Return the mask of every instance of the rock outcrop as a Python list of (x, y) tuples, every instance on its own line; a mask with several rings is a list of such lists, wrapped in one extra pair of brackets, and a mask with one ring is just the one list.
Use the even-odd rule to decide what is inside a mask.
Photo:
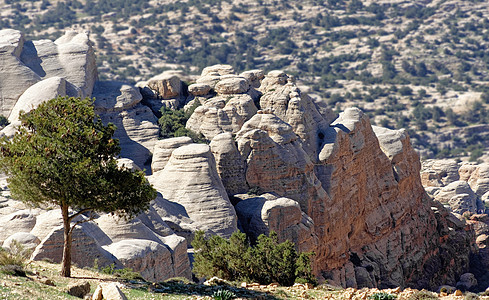
[(11, 29), (0, 30), (0, 98), (1, 102), (0, 107), (0, 113), (4, 116), (8, 117), (17, 100), (28, 87), (40, 81), (41, 78), (38, 74), (23, 63), (20, 58), (25, 42), (23, 34), (19, 31)]
[[(24, 43), (20, 59), (23, 63), (35, 72), (42, 78), (57, 77), (65, 78), (69, 82), (80, 89), (82, 97), (90, 97), (95, 83), (98, 77), (94, 51), (88, 33), (84, 32), (68, 31), (55, 41), (43, 40), (28, 42)], [(67, 93), (73, 93), (72, 90)]]
[[(152, 79), (136, 88), (120, 82), (95, 82), (97, 75), (93, 50), (87, 34), (70, 32), (53, 42), (47, 40), (27, 42), (17, 30), (0, 30), (0, 112), (10, 116), (13, 124), (19, 111), (29, 109), (50, 98), (59, 95), (95, 96), (95, 110), (105, 123), (112, 122), (118, 127), (115, 136), (121, 141), (121, 156), (131, 168), (147, 169), (150, 181), (160, 193), (147, 211), (128, 223), (103, 214), (74, 228), (73, 261), (80, 266), (93, 266), (95, 257), (100, 265), (114, 264), (133, 268), (149, 280), (160, 281), (173, 276), (191, 277), (186, 247), (196, 229), (229, 237), (239, 226), (253, 238), (262, 233), (277, 232), (281, 240), (290, 239), (303, 251), (315, 250), (314, 269), (318, 276), (344, 286), (436, 288), (442, 284), (472, 286), (476, 283), (470, 275), (459, 276), (468, 272), (470, 255), (475, 253), (475, 231), (481, 260), (489, 262), (483, 255), (488, 243), (489, 223), (483, 216), (474, 215), (467, 221), (454, 215), (438, 201), (432, 201), (423, 188), (419, 174), (421, 166), (406, 132), (371, 126), (368, 117), (356, 108), (348, 109), (337, 117), (328, 107), (318, 105), (296, 85), (293, 78), (281, 71), (264, 72), (255, 70), (236, 75), (230, 65), (219, 65), (205, 68), (196, 83), (188, 87), (176, 76), (169, 74)], [(426, 165), (422, 177), (434, 198), (450, 205), (454, 212), (481, 212), (480, 197), (489, 193), (488, 166), (458, 165), (453, 160)], [(0, 212), (0, 241), (8, 243), (17, 236), (23, 243), (37, 245), (32, 258), (60, 260), (63, 234), (58, 211), (22, 210), (9, 200), (8, 207)], [(162, 105), (172, 108), (188, 107), (199, 104), (185, 126), (212, 141), (210, 145), (192, 144), (188, 137), (158, 141), (157, 116)]]
[(94, 104), (96, 112), (99, 114), (104, 123), (113, 123), (117, 128), (114, 137), (119, 139), (121, 146), (121, 152), (119, 156), (132, 159), (141, 169), (145, 169), (150, 173), (152, 152), (159, 135), (159, 130), (156, 117), (148, 107), (141, 104), (142, 97), (138, 89), (126, 84), (119, 82), (97, 82), (92, 95), (97, 99)]
[(190, 144), (192, 143), (192, 139), (188, 137), (174, 137), (176, 138), (171, 138), (160, 140), (156, 142), (154, 147), (152, 160), (151, 167), (152, 173), (162, 170), (166, 165), (171, 156), (172, 152), (176, 149), (184, 145)]
[(211, 232), (225, 236), (230, 236), (237, 228), (237, 219), (236, 214), (217, 172), (214, 158), (208, 145), (198, 144), (190, 144), (181, 147), (173, 151), (169, 160), (164, 169), (157, 172), (151, 176), (150, 181), (158, 191), (162, 194), (164, 198), (169, 199), (183, 206), (189, 217), (198, 224), (205, 227)]
[(203, 134), (206, 138), (210, 140), (220, 133), (229, 132), (234, 133), (238, 132), (242, 125), (254, 115), (257, 111), (255, 100), (259, 94), (254, 88), (250, 87), (250, 83), (246, 78), (239, 76), (230, 74), (232, 67), (220, 65), (214, 68), (204, 69), (202, 73), (202, 77), (197, 80), (197, 83), (207, 85), (217, 92), (216, 96), (209, 98), (196, 98), (202, 105), (196, 108), (194, 112), (188, 121), (186, 127), (191, 130)]
[(318, 238), (314, 231), (314, 224), (311, 218), (302, 211), (298, 202), (287, 198), (278, 198), (271, 194), (264, 194), (257, 197), (245, 195), (234, 195), (241, 200), (235, 207), (243, 232), (246, 232), (254, 241), (261, 234), (269, 235), (271, 231), (277, 232), (279, 242), (283, 242), (287, 240), (294, 242), (296, 244), (298, 251), (303, 252), (316, 251), (318, 246)]
[[(87, 33), (78, 33), (70, 31), (55, 41), (46, 40), (34, 41), (26, 41), (21, 32), (10, 29), (0, 30), (0, 54), (0, 74), (0, 96), (1, 100), (0, 107), (0, 114), (9, 117), (12, 109), (22, 94), (31, 86), (44, 79), (55, 77), (63, 78), (70, 83), (65, 86), (66, 95), (80, 95), (84, 97), (90, 97), (97, 77), (97, 72), (94, 52)], [(45, 95), (51, 91), (44, 90)]]
[(217, 171), (228, 194), (231, 195), (247, 192), (248, 188), (246, 181), (245, 174), (246, 165), (245, 161), (239, 152), (231, 133), (223, 133), (214, 137), (210, 144), (211, 150), (216, 162)]

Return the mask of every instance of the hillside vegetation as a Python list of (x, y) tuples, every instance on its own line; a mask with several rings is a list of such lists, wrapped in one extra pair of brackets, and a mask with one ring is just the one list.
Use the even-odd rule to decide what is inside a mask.
[(339, 110), (355, 105), (361, 108), (371, 116), (372, 123), (386, 127), (408, 129), (416, 147), (423, 157), (462, 157), (472, 160), (479, 160), (489, 145), (488, 109), (489, 99), (488, 71), (489, 53), (489, 3), (483, 0), (385, 1), (338, 0), (318, 1), (253, 0), (123, 1), (95, 0), (31, 1), (3, 1), (0, 28), (16, 28), (24, 31), (29, 38), (58, 37), (68, 28), (89, 30), (96, 45), (100, 77), (135, 82), (146, 79), (167, 69), (182, 69), (189, 74), (198, 74), (204, 66), (220, 63), (231, 64), (238, 71), (259, 68), (266, 70), (282, 69), (295, 76), (309, 93)]

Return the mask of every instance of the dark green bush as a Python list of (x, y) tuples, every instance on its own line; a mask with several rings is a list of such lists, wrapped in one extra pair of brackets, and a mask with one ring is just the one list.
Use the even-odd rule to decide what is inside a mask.
[(7, 126), (9, 123), (8, 119), (5, 116), (1, 115), (0, 116), (0, 127)]
[(214, 292), (212, 296), (214, 298), (212, 299), (221, 300), (228, 300), (233, 299), (237, 296), (234, 293), (228, 290), (224, 290), (220, 289), (220, 290)]
[(395, 295), (383, 292), (379, 292), (374, 294), (370, 296), (369, 295), (369, 299), (376, 300), (393, 300), (397, 298), (397, 296)]
[(166, 138), (186, 136), (191, 137), (194, 142), (201, 142), (205, 141), (204, 135), (193, 132), (185, 127), (186, 123), (194, 111), (200, 104), (197, 100), (187, 111), (182, 110), (174, 110), (166, 107), (162, 107), (160, 111), (162, 114), (158, 121), (160, 128), (160, 135), (162, 138)]
[(245, 233), (237, 232), (233, 233), (229, 240), (218, 236), (212, 236), (206, 240), (203, 231), (198, 231), (191, 245), (195, 248), (194, 272), (197, 276), (210, 278), (214, 276), (231, 281), (239, 281), (258, 282), (262, 284), (268, 284), (275, 282), (285, 286), (291, 286), (298, 278), (302, 282), (316, 283), (310, 264), (310, 259), (313, 253), (298, 253), (295, 249), (294, 245), (290, 240), (279, 244), (276, 232), (271, 232), (269, 237), (262, 235), (258, 237), (256, 245), (250, 246)]

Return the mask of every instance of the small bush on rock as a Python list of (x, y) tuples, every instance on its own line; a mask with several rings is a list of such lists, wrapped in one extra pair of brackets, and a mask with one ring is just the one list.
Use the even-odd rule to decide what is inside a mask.
[(391, 294), (383, 292), (379, 292), (374, 294), (370, 296), (369, 295), (369, 299), (376, 300), (393, 300), (397, 298), (396, 295)]
[(229, 240), (218, 236), (212, 236), (206, 240), (203, 231), (198, 231), (191, 245), (195, 248), (194, 273), (201, 277), (209, 278), (214, 276), (231, 281), (239, 281), (258, 282), (262, 284), (268, 284), (275, 282), (285, 286), (291, 286), (298, 279), (303, 282), (316, 283), (310, 264), (310, 258), (314, 253), (297, 253), (293, 243), (289, 241), (278, 243), (278, 235), (272, 231), (268, 237), (262, 234), (258, 237), (256, 245), (250, 246), (245, 234), (240, 232), (233, 233)]

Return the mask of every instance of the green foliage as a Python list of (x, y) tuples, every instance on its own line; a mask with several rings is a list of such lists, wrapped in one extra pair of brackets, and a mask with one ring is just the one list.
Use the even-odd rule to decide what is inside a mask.
[(369, 295), (369, 299), (376, 300), (393, 300), (397, 298), (396, 295), (391, 294), (383, 292), (379, 292), (374, 294), (370, 296)]
[(233, 299), (237, 296), (234, 293), (228, 290), (225, 290), (221, 289), (216, 291), (215, 291), (212, 296), (213, 299), (220, 300), (228, 300)]
[(18, 242), (14, 240), (11, 244), (9, 248), (0, 248), (0, 273), (17, 276), (26, 276), (24, 269), (25, 263), (29, 257), (32, 252), (30, 249), (26, 249), (23, 245)]
[(160, 135), (162, 138), (166, 138), (186, 136), (191, 137), (194, 142), (205, 142), (205, 138), (202, 134), (198, 134), (186, 128), (185, 127), (186, 123), (196, 108), (200, 106), (200, 102), (196, 101), (189, 109), (185, 111), (183, 109), (179, 110), (174, 110), (166, 107), (162, 107), (160, 111), (162, 114), (158, 121), (160, 126)]
[(0, 145), (2, 168), (9, 176), (8, 183), (13, 197), (32, 205), (51, 204), (58, 206), (67, 205), (75, 209), (89, 209), (100, 212), (111, 212), (127, 216), (134, 215), (147, 207), (150, 201), (156, 197), (156, 193), (146, 180), (143, 173), (118, 168), (115, 158), (120, 149), (118, 140), (111, 138), (116, 128), (112, 123), (105, 127), (95, 115), (91, 99), (69, 98), (59, 97), (46, 102), (30, 112), (20, 114), (21, 126), (18, 133), (10, 140), (3, 138)]
[(271, 232), (269, 237), (262, 235), (258, 237), (256, 245), (250, 246), (245, 234), (238, 232), (233, 233), (230, 239), (225, 239), (219, 236), (212, 236), (206, 240), (203, 232), (197, 232), (192, 245), (196, 251), (193, 271), (199, 276), (204, 277), (209, 277), (216, 276), (225, 280), (236, 281), (236, 280), (258, 282), (264, 284), (268, 284), (273, 282), (277, 282), (282, 285), (289, 286), (293, 284), (297, 278), (301, 278), (304, 282), (316, 283), (310, 264), (310, 259), (313, 253), (297, 253), (293, 243), (289, 241), (278, 243), (277, 233)]
[[(19, 130), (10, 141), (5, 137), (0, 140), (0, 161), (2, 169), (9, 177), (8, 183), (13, 197), (33, 206), (53, 205), (61, 208), (66, 235), (71, 239), (71, 232), (74, 227), (70, 227), (71, 220), (85, 212), (107, 212), (128, 218), (135, 215), (149, 206), (149, 202), (156, 197), (156, 192), (145, 178), (143, 172), (118, 167), (115, 157), (120, 153), (119, 141), (112, 138), (116, 127), (112, 124), (105, 126), (95, 114), (91, 99), (59, 97), (43, 103), (28, 113), (21, 112), (19, 117), (21, 124)], [(69, 216), (69, 208), (75, 211)]]
[(0, 116), (0, 127), (3, 127), (8, 125), (9, 123), (8, 119), (5, 116), (1, 115)]

